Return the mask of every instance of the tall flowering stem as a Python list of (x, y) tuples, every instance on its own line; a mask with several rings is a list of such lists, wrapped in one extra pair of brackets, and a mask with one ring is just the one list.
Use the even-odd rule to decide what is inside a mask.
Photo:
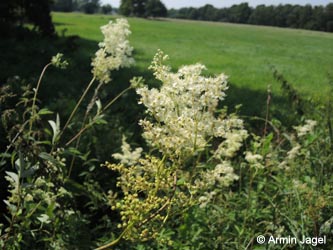
[[(111, 21), (106, 25), (102, 26), (101, 30), (104, 36), (103, 42), (99, 43), (99, 50), (96, 52), (91, 64), (92, 66), (92, 70), (93, 78), (87, 87), (85, 91), (76, 105), (65, 125), (65, 126), (62, 132), (66, 129), (81, 103), (91, 87), (95, 80), (99, 80), (99, 85), (96, 87), (95, 92), (87, 107), (81, 128), (78, 133), (69, 140), (66, 144), (67, 146), (76, 140), (76, 144), (75, 148), (78, 148), (81, 136), (84, 132), (94, 124), (95, 119), (90, 123), (86, 124), (87, 119), (90, 112), (97, 99), (99, 91), (103, 85), (111, 81), (111, 76), (110, 78), (111, 71), (124, 67), (128, 67), (134, 63), (134, 59), (131, 57), (133, 48), (129, 44), (128, 38), (131, 33), (129, 29), (129, 25), (126, 19), (117, 19), (115, 22)], [(104, 109), (98, 111), (94, 118), (101, 118), (103, 112), (108, 108), (124, 93), (130, 88), (124, 90), (106, 105)], [(75, 156), (73, 156), (70, 166), (68, 176), (70, 176), (75, 160)]]
[[(134, 59), (131, 57), (133, 49), (129, 43), (128, 38), (131, 33), (129, 29), (129, 25), (126, 19), (117, 19), (115, 22), (111, 21), (108, 24), (101, 27), (101, 30), (104, 36), (104, 41), (99, 43), (99, 50), (95, 54), (95, 56), (92, 60), (92, 71), (93, 77), (71, 113), (69, 118), (66, 123), (61, 133), (62, 134), (67, 127), (77, 111), (83, 100), (86, 95), (95, 81), (95, 80), (99, 80), (100, 84), (98, 88), (100, 90), (101, 84), (110, 82), (111, 80), (110, 74), (112, 70), (118, 70), (119, 68), (131, 66), (134, 62)], [(96, 92), (93, 98), (94, 99), (97, 94)], [(89, 103), (95, 103), (93, 101)], [(81, 130), (84, 128), (82, 126)]]
[[(234, 173), (231, 160), (240, 148), (248, 133), (243, 127), (243, 121), (235, 115), (227, 115), (225, 110), (218, 110), (219, 103), (224, 100), (227, 88), (227, 78), (223, 73), (212, 78), (201, 75), (206, 66), (199, 64), (190, 65), (181, 67), (177, 72), (171, 72), (171, 67), (165, 64), (169, 57), (159, 50), (149, 68), (153, 70), (155, 78), (163, 83), (159, 89), (155, 88), (150, 89), (146, 86), (142, 86), (142, 82), (138, 79), (133, 81), (133, 85), (137, 85), (137, 92), (140, 97), (139, 103), (146, 107), (147, 117), (139, 122), (143, 129), (143, 136), (152, 149), (157, 149), (162, 156), (148, 154), (141, 156), (142, 149), (138, 148), (132, 151), (126, 141), (123, 141), (122, 153), (115, 154), (114, 159), (121, 160), (119, 164), (105, 163), (107, 167), (119, 173), (117, 184), (122, 190), (124, 196), (119, 200), (110, 192), (110, 204), (113, 210), (120, 210), (122, 222), (117, 226), (123, 229), (122, 237), (129, 240), (147, 240), (153, 238), (157, 239), (158, 232), (165, 223), (171, 223), (169, 218), (196, 204), (203, 207), (239, 177)], [(201, 159), (201, 155), (204, 151), (208, 157)]]

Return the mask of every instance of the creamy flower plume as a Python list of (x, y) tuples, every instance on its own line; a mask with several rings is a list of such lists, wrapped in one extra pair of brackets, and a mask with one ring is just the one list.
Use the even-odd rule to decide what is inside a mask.
[(102, 83), (107, 83), (111, 80), (110, 75), (110, 71), (117, 70), (121, 67), (128, 67), (134, 63), (134, 59), (131, 57), (133, 49), (129, 43), (128, 38), (131, 33), (129, 29), (129, 25), (126, 19), (116, 19), (115, 23), (111, 21), (106, 25), (101, 27), (101, 30), (104, 36), (104, 41), (99, 44), (100, 49), (96, 52), (95, 57), (92, 62), (93, 69), (92, 70), (93, 75)]
[(171, 72), (171, 68), (163, 63), (169, 58), (160, 51), (158, 51), (150, 67), (154, 72), (155, 77), (164, 83), (160, 89), (143, 87), (137, 89), (137, 93), (141, 96), (140, 102), (146, 106), (147, 112), (155, 118), (155, 122), (148, 120), (141, 120), (140, 123), (144, 130), (144, 138), (153, 146), (159, 148), (164, 154), (171, 155), (185, 156), (206, 148), (210, 139), (214, 137), (224, 138), (223, 144), (219, 149), (218, 155), (231, 156), (238, 150), (247, 133), (243, 128), (243, 124), (241, 120), (233, 117), (229, 118), (224, 114), (217, 115), (218, 102), (224, 99), (227, 88), (227, 76), (221, 74), (214, 77), (206, 77), (201, 75), (202, 71), (206, 69), (204, 65), (196, 64), (182, 67), (175, 73)]

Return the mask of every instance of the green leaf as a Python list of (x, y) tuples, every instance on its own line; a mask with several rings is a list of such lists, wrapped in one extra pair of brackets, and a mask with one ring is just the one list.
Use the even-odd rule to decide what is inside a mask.
[(49, 219), (49, 216), (45, 214), (40, 215), (37, 219), (42, 223), (43, 223), (47, 224), (51, 222)]
[(98, 114), (101, 113), (102, 109), (102, 105), (100, 100), (98, 100), (95, 102), (97, 107), (97, 112)]
[(10, 158), (11, 156), (11, 154), (7, 153), (0, 153), (0, 157), (6, 158)]
[(56, 166), (59, 166), (59, 162), (56, 160), (49, 154), (45, 152), (43, 152), (39, 154), (39, 157), (42, 159), (49, 161)]
[(51, 120), (48, 121), (53, 131), (52, 145), (53, 143), (53, 146), (58, 139), (58, 135), (60, 134), (60, 119), (59, 114), (57, 114), (56, 121), (57, 122), (55, 122)]
[(12, 172), (10, 172), (6, 171), (5, 174), (6, 172), (7, 176), (9, 176), (17, 186), (19, 183), (19, 177), (16, 173)]
[(11, 213), (12, 214), (16, 213), (18, 209), (17, 210), (17, 206), (14, 205), (9, 202), (9, 201), (6, 200), (2, 201), (6, 204), (8, 209)]
[(69, 147), (71, 148), (68, 148), (68, 152), (73, 155), (81, 155), (81, 152), (77, 149), (73, 147)]
[(40, 115), (44, 115), (53, 114), (53, 112), (45, 108), (41, 109), (38, 113)]

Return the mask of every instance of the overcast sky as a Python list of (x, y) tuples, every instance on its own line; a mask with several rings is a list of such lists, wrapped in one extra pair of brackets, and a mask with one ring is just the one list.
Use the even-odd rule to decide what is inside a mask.
[[(316, 5), (325, 5), (333, 1), (333, 0), (246, 0), (191, 0), (162, 0), (168, 9), (173, 8), (189, 7), (190, 6), (196, 7), (200, 7), (206, 4), (211, 4), (218, 8), (224, 7), (228, 7), (234, 4), (238, 4), (244, 2), (248, 2), (250, 6), (255, 6), (261, 4), (271, 5), (286, 4), (286, 3), (303, 5), (307, 4)], [(100, 0), (104, 4), (110, 4), (115, 7), (119, 7), (120, 0)]]

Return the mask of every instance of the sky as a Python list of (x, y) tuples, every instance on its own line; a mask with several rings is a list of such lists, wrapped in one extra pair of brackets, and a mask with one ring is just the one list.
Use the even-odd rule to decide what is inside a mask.
[[(248, 2), (250, 6), (255, 6), (261, 4), (269, 5), (288, 4), (286, 3), (305, 5), (305, 4), (318, 5), (325, 5), (333, 1), (333, 0), (160, 0), (165, 4), (168, 9), (172, 8), (191, 7), (200, 7), (206, 4), (210, 4), (218, 8), (229, 7), (234, 4), (238, 4), (244, 2)], [(110, 4), (114, 7), (119, 7), (120, 0), (100, 0), (104, 4)]]

